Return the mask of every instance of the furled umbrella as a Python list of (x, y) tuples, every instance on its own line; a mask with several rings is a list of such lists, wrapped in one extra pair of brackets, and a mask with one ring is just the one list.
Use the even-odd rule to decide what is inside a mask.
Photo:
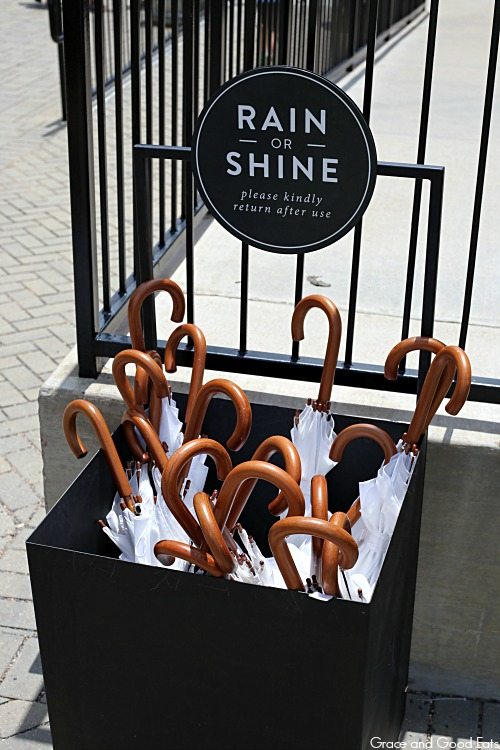
[(135, 473), (128, 478), (122, 465), (112, 438), (103, 416), (96, 406), (82, 399), (78, 399), (69, 403), (64, 411), (63, 420), (64, 432), (71, 449), (79, 459), (87, 454), (87, 450), (78, 434), (76, 427), (76, 418), (79, 413), (87, 417), (95, 431), (118, 490), (106, 523), (101, 524), (105, 532), (121, 551), (121, 559), (152, 564), (156, 564), (153, 554), (154, 538), (150, 539), (151, 531), (152, 498), (147, 476)]
[[(449, 389), (456, 372), (457, 380), (455, 389), (446, 407), (448, 413), (457, 414), (465, 403), (470, 389), (471, 376), (470, 363), (466, 354), (458, 347), (442, 345), (438, 350), (425, 379), (415, 412), (408, 429), (396, 447), (388, 434), (372, 425), (352, 425), (340, 433), (330, 455), (333, 460), (340, 461), (345, 447), (352, 439), (361, 436), (374, 438), (384, 450), (384, 464), (373, 479), (359, 483), (360, 495), (347, 514), (360, 548), (360, 556), (356, 565), (345, 578), (338, 577), (338, 584), (344, 596), (370, 601), (397, 521), (418, 452), (418, 446), (440, 403)], [(330, 546), (324, 545), (323, 555), (325, 589), (330, 592), (335, 588), (335, 565), (338, 560), (338, 553)], [(414, 342), (398, 348), (398, 352), (409, 351)], [(399, 361), (394, 355), (390, 360), (390, 365), (397, 368)], [(420, 342), (430, 346), (430, 342)]]
[[(334, 422), (329, 409), (341, 337), (341, 320), (337, 307), (331, 299), (321, 295), (311, 295), (302, 299), (294, 309), (291, 324), (292, 340), (297, 341), (304, 339), (304, 321), (307, 314), (313, 308), (321, 309), (328, 316), (329, 330), (323, 370), (317, 399), (308, 402), (300, 414), (296, 415), (291, 433), (292, 441), (299, 451), (302, 468), (302, 476), (301, 485), (306, 503), (305, 515), (311, 516), (310, 488), (312, 477), (316, 475), (326, 475), (333, 466), (329, 456), (330, 449), (335, 439)], [(283, 512), (282, 504), (277, 501), (271, 507), (271, 511), (277, 515)]]

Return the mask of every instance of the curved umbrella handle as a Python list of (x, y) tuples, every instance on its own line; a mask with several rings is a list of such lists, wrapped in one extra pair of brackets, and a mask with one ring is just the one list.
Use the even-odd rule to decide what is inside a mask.
[(185, 417), (185, 421), (188, 422), (192, 412), (194, 403), (202, 386), (205, 367), (206, 355), (206, 340), (204, 335), (200, 328), (196, 325), (187, 323), (179, 326), (172, 332), (166, 344), (164, 361), (167, 372), (171, 373), (176, 371), (176, 362), (175, 357), (179, 343), (186, 336), (190, 337), (194, 346), (194, 354), (191, 379)]
[(240, 387), (231, 381), (224, 379), (214, 379), (205, 384), (199, 391), (194, 402), (191, 414), (185, 429), (185, 438), (186, 442), (198, 437), (201, 433), (204, 419), (211, 400), (215, 394), (221, 393), (226, 395), (233, 403), (236, 413), (237, 422), (233, 432), (226, 442), (227, 448), (234, 451), (240, 450), (247, 440), (251, 430), (252, 422), (252, 412), (250, 404), (246, 395)]
[(228, 474), (220, 490), (215, 509), (215, 515), (219, 528), (223, 531), (230, 520), (229, 530), (233, 529), (248, 499), (248, 493), (238, 494), (238, 490), (245, 480), (256, 480), (260, 479), (270, 482), (283, 492), (288, 504), (290, 516), (303, 516), (305, 508), (305, 503), (302, 491), (294, 479), (286, 472), (273, 464), (263, 461), (251, 460), (238, 465)]
[(105, 456), (119, 494), (129, 509), (135, 514), (135, 505), (132, 491), (111, 435), (103, 416), (99, 409), (91, 403), (82, 399), (76, 399), (69, 403), (64, 410), (63, 419), (63, 426), (66, 439), (72, 451), (77, 458), (81, 458), (87, 455), (87, 450), (78, 434), (76, 427), (76, 418), (79, 413), (85, 415), (92, 425)]
[(398, 376), (398, 368), (401, 361), (409, 352), (424, 350), (436, 354), (446, 345), (439, 340), (429, 337), (417, 336), (402, 340), (393, 347), (387, 356), (384, 366), (384, 378), (391, 380), (396, 380)]
[(469, 359), (465, 352), (458, 346), (446, 346), (438, 352), (431, 364), (423, 385), (412, 420), (407, 431), (403, 436), (405, 443), (410, 446), (416, 445), (429, 425), (439, 405), (444, 398), (452, 382), (456, 371), (457, 380), (455, 388), (445, 408), (448, 413), (454, 415), (458, 414), (467, 399), (471, 384), (471, 367)]
[[(140, 432), (147, 446), (150, 453), (162, 473), (168, 464), (168, 459), (157, 434), (148, 418), (142, 413), (138, 411), (127, 410), (122, 417), (122, 424), (124, 429), (131, 427), (133, 432), (134, 426)], [(148, 454), (145, 454), (147, 462), (149, 459)]]
[(178, 522), (197, 546), (201, 547), (204, 542), (203, 534), (199, 525), (180, 497), (180, 491), (184, 468), (196, 455), (207, 454), (214, 460), (218, 477), (221, 481), (228, 476), (232, 467), (232, 462), (225, 448), (215, 441), (207, 438), (201, 438), (184, 443), (178, 448), (170, 459), (162, 475), (161, 489), (164, 500)]
[(348, 444), (354, 440), (360, 438), (367, 438), (372, 440), (380, 446), (384, 454), (384, 461), (386, 464), (397, 451), (395, 444), (389, 434), (377, 426), (367, 423), (359, 423), (344, 428), (338, 435), (331, 448), (329, 456), (332, 461), (339, 463), (342, 459), (344, 451)]
[[(398, 368), (401, 361), (407, 354), (413, 351), (428, 351), (434, 354), (439, 353), (446, 345), (439, 340), (430, 337), (420, 336), (416, 336), (403, 340), (394, 346), (387, 356), (384, 368), (384, 378), (391, 380), (396, 380), (398, 376)], [(448, 368), (441, 374), (440, 386), (445, 387), (445, 383), (449, 384), (449, 378), (453, 379), (455, 372), (455, 368), (453, 364), (449, 364)], [(437, 394), (430, 409), (434, 415), (443, 397)], [(447, 392), (449, 385), (445, 389), (444, 394)]]
[[(328, 491), (326, 478), (322, 475), (314, 475), (311, 480), (311, 516), (328, 522)], [(311, 575), (316, 575), (318, 581), (322, 581), (322, 561), (323, 539), (315, 536), (312, 540), (311, 555)]]
[[(325, 594), (338, 596), (340, 592), (338, 584), (338, 570), (343, 560), (341, 551), (338, 545), (329, 541), (325, 541), (323, 546), (322, 557), (322, 586)], [(332, 527), (344, 530), (350, 534), (351, 528), (351, 524), (347, 513), (337, 512), (331, 516), (330, 523)]]
[[(137, 366), (134, 382), (134, 396), (136, 405), (140, 408), (144, 407), (148, 404), (150, 399), (150, 385), (151, 381), (147, 371)], [(161, 368), (163, 363), (159, 354), (156, 350), (150, 350), (146, 352)], [(154, 394), (154, 389), (151, 390)]]
[(173, 306), (171, 320), (178, 323), (182, 322), (185, 312), (185, 299), (182, 290), (178, 284), (170, 279), (154, 279), (142, 283), (136, 288), (129, 299), (128, 308), (128, 318), (132, 347), (134, 349), (145, 351), (145, 344), (141, 318), (141, 310), (144, 300), (154, 292), (165, 291), (171, 295)]
[(289, 517), (278, 521), (271, 527), (268, 538), (271, 549), (288, 589), (300, 591), (305, 589), (285, 540), (287, 536), (295, 534), (304, 534), (319, 537), (326, 541), (332, 542), (338, 546), (342, 552), (344, 569), (352, 568), (358, 557), (358, 548), (356, 542), (351, 535), (343, 529), (339, 528), (324, 520), (313, 518), (299, 518)]
[(304, 340), (304, 320), (308, 311), (313, 308), (318, 308), (324, 311), (328, 317), (329, 327), (328, 341), (325, 354), (323, 371), (317, 400), (318, 404), (326, 404), (330, 401), (337, 363), (342, 329), (340, 314), (334, 302), (330, 299), (322, 295), (310, 295), (299, 301), (294, 310), (291, 325), (292, 337), (294, 341)]
[(133, 350), (123, 350), (116, 355), (113, 361), (112, 369), (113, 377), (122, 397), (126, 404), (128, 409), (137, 410), (134, 393), (126, 375), (125, 368), (128, 363), (134, 363), (137, 367), (141, 367), (146, 370), (153, 383), (157, 395), (159, 398), (168, 396), (168, 384), (161, 368), (149, 355), (144, 352)]
[(221, 531), (216, 521), (212, 504), (208, 495), (204, 492), (198, 492), (194, 498), (194, 507), (196, 515), (206, 543), (215, 560), (217, 565), (224, 574), (230, 574), (235, 570), (237, 562), (231, 554)]
[(210, 553), (201, 551), (193, 547), (186, 543), (172, 540), (163, 540), (156, 543), (154, 550), (155, 556), (161, 561), (161, 557), (164, 556), (168, 557), (167, 564), (171, 564), (172, 557), (181, 559), (204, 570), (212, 575), (216, 577), (223, 577), (224, 573), (218, 568), (214, 558)]
[[(267, 438), (259, 445), (254, 452), (251, 460), (268, 461), (275, 453), (280, 453), (284, 460), (285, 470), (299, 485), (301, 478), (301, 465), (300, 456), (294, 444), (287, 438), (283, 436), (278, 435)], [(237, 505), (241, 502), (244, 506), (252, 493), (258, 480), (255, 479), (244, 482), (236, 493), (235, 502)], [(274, 499), (268, 503), (268, 510), (274, 515), (278, 515), (286, 509), (287, 504), (282, 492), (280, 491)], [(231, 520), (228, 522), (229, 528), (233, 528)]]

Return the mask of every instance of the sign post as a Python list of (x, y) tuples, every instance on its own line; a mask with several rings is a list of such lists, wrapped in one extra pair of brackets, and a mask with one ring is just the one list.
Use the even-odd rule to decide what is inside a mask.
[(375, 185), (377, 159), (373, 137), (358, 107), (342, 90), (326, 79), (304, 70), (281, 66), (253, 70), (234, 78), (217, 91), (205, 106), (196, 126), (193, 145), (193, 169), (199, 191), (212, 214), (229, 232), (250, 245), (277, 253), (305, 253), (330, 245), (347, 233), (361, 217), (368, 205)]

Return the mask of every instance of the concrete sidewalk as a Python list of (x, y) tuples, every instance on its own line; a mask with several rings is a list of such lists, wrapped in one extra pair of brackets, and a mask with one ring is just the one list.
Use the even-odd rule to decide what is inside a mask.
[[(0, 161), (0, 255), (2, 262), (0, 317), (1, 368), (0, 394), (0, 726), (5, 750), (51, 747), (24, 546), (25, 539), (43, 516), (41, 448), (38, 430), (37, 397), (41, 385), (74, 345), (73, 293), (66, 132), (60, 125), (60, 105), (56, 47), (49, 38), (46, 6), (27, 0), (12, 0), (2, 5), (0, 126), (4, 138)], [(446, 1), (442, 5), (440, 25), (448, 30), (439, 39), (429, 161), (447, 164), (447, 191), (457, 186), (457, 196), (443, 226), (443, 260), (437, 313), (443, 325), (456, 327), (466, 254), (467, 211), (460, 211), (463, 203), (470, 205), (470, 177), (475, 153), (490, 20), (490, 4)], [(381, 159), (413, 161), (416, 149), (415, 113), (419, 98), (411, 76), (422, 74), (424, 24), (383, 52), (375, 72), (373, 127)], [(428, 695), (414, 695), (409, 703), (405, 739), (433, 737), (434, 747), (438, 737), (500, 739), (500, 709), (496, 702)], [(490, 171), (486, 193), (491, 204), (485, 213), (482, 228), (474, 325), (471, 334), (471, 350), (480, 362), (480, 375), (489, 372), (490, 360), (483, 356), (488, 335), (497, 333), (498, 313), (492, 299), (497, 286), (491, 266), (495, 248), (493, 222), (498, 193)], [(407, 212), (396, 227), (386, 220), (383, 227), (367, 218), (362, 263), (363, 285), (360, 291), (368, 331), (381, 320), (394, 321), (400, 313), (399, 300), (388, 291), (381, 294), (375, 273), (380, 263), (379, 231), (388, 233), (386, 247), (397, 248), (401, 233), (407, 243)], [(197, 260), (197, 291), (208, 306), (234, 306), (237, 295), (237, 253), (226, 234), (224, 241), (213, 224), (205, 246), (219, 249), (209, 264)], [(258, 310), (289, 319), (292, 282), (288, 260), (276, 271), (276, 257), (259, 253), (259, 279), (252, 277), (251, 347), (260, 348)], [(336, 267), (325, 263), (323, 252), (307, 257), (307, 277), (320, 277), (332, 286), (324, 288), (345, 307), (349, 253), (347, 246), (338, 246)], [(224, 334), (215, 315), (207, 320), (209, 342), (219, 344)], [(377, 195), (372, 214), (376, 218), (378, 201), (409, 202), (410, 194), (402, 196)], [(350, 95), (360, 98), (360, 84), (355, 71), (348, 82)], [(375, 340), (368, 354), (379, 359), (387, 343)], [(489, 165), (498, 164), (498, 139), (491, 141)], [(310, 353), (321, 354), (323, 335), (310, 343)], [(221, 285), (214, 261), (225, 268), (225, 285)], [(396, 251), (392, 263), (401, 277), (403, 265)], [(358, 352), (368, 342), (362, 321)], [(391, 342), (400, 337), (395, 323), (390, 325)], [(436, 332), (448, 339), (454, 333), (447, 328)], [(312, 283), (306, 285), (305, 294), (318, 290)], [(466, 106), (456, 110), (465, 93)], [(488, 407), (490, 420), (495, 412)]]

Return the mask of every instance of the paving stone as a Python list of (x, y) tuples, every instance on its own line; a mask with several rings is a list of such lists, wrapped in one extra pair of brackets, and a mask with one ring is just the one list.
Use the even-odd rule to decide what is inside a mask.
[(27, 601), (6, 599), (0, 598), (0, 623), (5, 626), (26, 631), (36, 631), (36, 626), (33, 607), (32, 603)]
[(19, 574), (29, 574), (26, 551), (17, 549), (8, 549), (0, 558), (0, 570), (4, 571), (8, 571)]
[(21, 434), (14, 439), (10, 437), (4, 437), (0, 438), (0, 453), (5, 455), (9, 455), (13, 453), (30, 449), (30, 444), (26, 436)]
[(31, 601), (32, 599), (32, 594), (29, 576), (27, 575), (15, 572), (8, 572), (2, 571), (0, 578), (0, 597)]
[(500, 743), (500, 703), (484, 702), (483, 712), (482, 735), (484, 741), (492, 741)]
[(4, 739), (36, 727), (47, 721), (47, 706), (41, 703), (35, 703), (19, 700), (10, 700), (0, 706), (0, 736)]
[(50, 730), (50, 725), (46, 723), (34, 729), (13, 736), (4, 740), (1, 745), (2, 750), (51, 750), (52, 746), (52, 742)]
[(16, 633), (11, 632), (7, 632), (2, 628), (0, 628), (0, 679), (3, 677), (17, 653), (20, 649), (25, 638), (25, 634), (20, 632)]
[(7, 379), (17, 388), (23, 391), (26, 389), (32, 388), (40, 385), (40, 379), (25, 366), (20, 366), (16, 367), (12, 367), (4, 370), (4, 373)]
[(12, 470), (12, 468), (8, 461), (4, 457), (0, 456), (0, 474)]
[[(9, 459), (17, 470), (25, 479), (27, 481), (33, 484), (41, 481), (42, 467), (42, 463), (41, 452), (34, 450), (32, 447), (25, 450), (21, 450), (11, 454), (10, 455)], [(40, 485), (40, 491), (43, 491), (41, 484)]]
[(22, 646), (20, 651), (13, 662), (10, 666), (0, 684), (0, 695), (5, 697), (30, 701), (35, 701), (38, 697), (43, 689), (43, 680), (41, 663), (37, 638), (30, 637), (26, 639)]
[(426, 738), (429, 730), (430, 722), (431, 699), (416, 694), (408, 693), (406, 698), (405, 715), (400, 734), (400, 740), (408, 743), (416, 740)]
[(433, 738), (433, 746), (442, 747), (446, 745), (445, 737), (449, 739), (449, 747), (458, 740), (468, 740), (477, 738), (478, 734), (479, 714), (480, 705), (479, 701), (468, 699), (439, 697), (434, 699), (433, 704), (434, 708), (431, 725)]
[[(16, 419), (9, 418), (2, 422), (0, 422), (0, 437), (11, 436), (15, 436), (23, 433), (27, 434), (34, 433), (39, 434), (39, 424), (38, 413), (34, 415)], [(31, 402), (26, 402), (26, 406), (36, 405), (36, 412), (38, 412), (38, 408), (36, 400)]]
[(9, 419), (13, 419), (27, 417), (35, 415), (38, 415), (38, 404), (35, 402), (25, 402), (25, 403), (10, 407), (5, 407), (4, 411), (6, 415)]
[(24, 506), (28, 506), (31, 508), (39, 508), (39, 501), (43, 494), (42, 489), (40, 485), (40, 493), (38, 497), (25, 480), (24, 480), (13, 471), (2, 476), (0, 483), (0, 500), (6, 507), (15, 512), (18, 509)]
[(10, 383), (6, 382), (0, 384), (0, 406), (10, 406), (13, 404), (18, 404), (23, 402), (26, 400), (19, 390)]

